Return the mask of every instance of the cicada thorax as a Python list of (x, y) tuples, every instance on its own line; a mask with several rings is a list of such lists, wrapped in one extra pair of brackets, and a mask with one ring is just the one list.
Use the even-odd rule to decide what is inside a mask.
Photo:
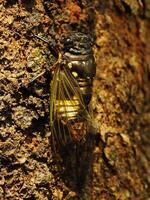
[(64, 56), (66, 60), (67, 58), (68, 63), (68, 67), (70, 70), (73, 76), (76, 80), (80, 89), (80, 91), (82, 95), (82, 97), (86, 106), (88, 106), (91, 100), (92, 94), (93, 78), (95, 75), (95, 64), (93, 54), (81, 55), (73, 55), (69, 53), (66, 53)]
[(62, 140), (62, 143), (66, 143), (68, 140), (68, 134), (72, 140), (76, 141), (80, 141), (86, 137), (87, 131), (87, 123), (91, 118), (89, 111), (89, 104), (91, 100), (92, 95), (92, 91), (93, 79), (95, 75), (96, 71), (95, 63), (92, 51), (92, 42), (89, 36), (81, 33), (75, 33), (67, 38), (64, 42), (64, 48), (61, 55), (61, 59), (55, 69), (53, 78), (51, 86), (52, 93), (51, 98), (53, 98), (53, 122), (51, 126), (53, 130), (54, 136), (57, 139)]

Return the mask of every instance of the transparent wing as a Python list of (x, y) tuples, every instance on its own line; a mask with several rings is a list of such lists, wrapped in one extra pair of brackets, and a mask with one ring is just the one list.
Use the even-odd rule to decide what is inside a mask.
[(51, 87), (50, 108), (50, 124), (52, 135), (54, 142), (57, 141), (62, 144), (66, 143), (70, 140), (75, 140), (75, 138), (79, 138), (81, 139), (86, 133), (86, 122), (92, 119), (88, 111), (87, 107), (84, 103), (80, 89), (78, 83), (68, 69), (64, 67), (65, 68), (61, 69), (58, 67), (55, 72), (51, 83)]

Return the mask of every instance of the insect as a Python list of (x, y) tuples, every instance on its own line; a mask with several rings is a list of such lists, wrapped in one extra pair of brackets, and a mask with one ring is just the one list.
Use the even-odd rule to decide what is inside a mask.
[(89, 106), (91, 99), (92, 95), (92, 91), (93, 79), (95, 75), (96, 71), (96, 67), (94, 58), (92, 50), (93, 40), (89, 35), (78, 32), (74, 32), (63, 39), (63, 45), (62, 49), (58, 53), (58, 59), (56, 63), (52, 66), (50, 70), (52, 74), (52, 78), (50, 86), (50, 127), (52, 135), (53, 141), (57, 141), (60, 143), (65, 144), (70, 141), (80, 141), (85, 139), (87, 132), (88, 127), (88, 123), (92, 120), (90, 115)]

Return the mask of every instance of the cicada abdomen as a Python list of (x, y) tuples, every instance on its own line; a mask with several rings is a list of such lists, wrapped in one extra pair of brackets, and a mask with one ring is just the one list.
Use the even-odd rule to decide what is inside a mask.
[(65, 144), (69, 142), (70, 140), (75, 141), (80, 141), (85, 139), (87, 132), (87, 128), (88, 124), (92, 119), (89, 110), (89, 106), (91, 99), (92, 95), (92, 91), (93, 79), (95, 75), (96, 71), (96, 67), (93, 54), (92, 49), (93, 42), (90, 36), (82, 33), (73, 33), (73, 34), (64, 39), (64, 45), (59, 57), (58, 61), (55, 66), (53, 72), (53, 76), (51, 84), (50, 109), (50, 125), (53, 139)]

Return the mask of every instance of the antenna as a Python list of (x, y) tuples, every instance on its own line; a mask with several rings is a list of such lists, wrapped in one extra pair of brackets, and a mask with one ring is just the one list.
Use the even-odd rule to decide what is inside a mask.
[(49, 44), (50, 42), (47, 40), (46, 40), (42, 37), (35, 34), (33, 34), (33, 36), (43, 41), (44, 41), (44, 42)]

